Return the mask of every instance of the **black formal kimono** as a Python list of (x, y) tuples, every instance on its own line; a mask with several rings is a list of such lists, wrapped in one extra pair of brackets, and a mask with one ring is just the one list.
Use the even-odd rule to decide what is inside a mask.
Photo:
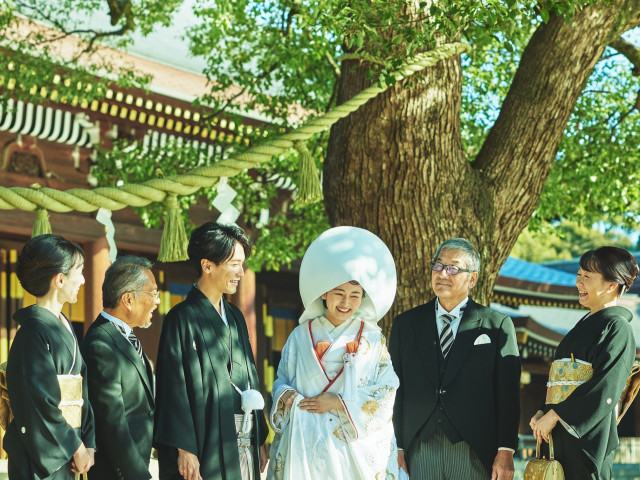
[[(575, 359), (591, 363), (593, 368), (593, 378), (577, 387), (565, 401), (555, 405), (546, 405), (545, 410), (553, 409), (566, 425), (558, 422), (552, 433), (555, 446), (555, 456), (563, 466), (567, 480), (611, 479), (614, 452), (618, 444), (616, 420), (616, 407), (635, 359), (635, 341), (630, 324), (633, 315), (625, 308), (616, 306), (603, 309), (581, 320), (564, 338), (557, 347), (555, 359), (571, 358), (572, 353)], [(571, 435), (570, 430), (576, 435)]]
[[(10, 402), (15, 417), (8, 427), (4, 440), (4, 446), (9, 458), (8, 472), (11, 480), (30, 479), (73, 479), (75, 475), (71, 471), (71, 462), (73, 455), (82, 443), (89, 448), (95, 448), (94, 421), (87, 394), (86, 368), (79, 350), (76, 337), (50, 311), (34, 305), (17, 311), (13, 318), (20, 324), (9, 353), (7, 367), (7, 379)], [(61, 397), (57, 375), (70, 374), (83, 375), (83, 399), (81, 428), (74, 429), (67, 423), (58, 407)]]
[[(181, 480), (177, 465), (178, 448), (197, 455), (200, 465), (202, 479), (231, 480), (241, 479), (234, 413), (241, 413), (240, 397), (231, 384), (231, 379), (242, 390), (259, 387), (258, 378), (245, 321), (239, 309), (223, 300), (229, 329), (206, 296), (194, 287), (184, 301), (174, 307), (165, 317), (160, 341), (156, 374), (157, 386), (154, 445), (158, 449), (160, 476), (162, 480)], [(259, 468), (257, 447), (265, 442), (267, 429), (263, 411), (254, 413), (254, 432), (253, 443), (256, 476)]]
[(81, 344), (81, 351), (87, 365), (88, 374), (89, 396), (95, 414), (97, 451), (94, 465), (88, 473), (89, 480), (150, 480), (149, 466), (152, 446), (154, 404), (153, 379), (151, 369), (146, 356), (144, 363), (133, 346), (120, 332), (111, 321), (100, 315), (89, 328)]

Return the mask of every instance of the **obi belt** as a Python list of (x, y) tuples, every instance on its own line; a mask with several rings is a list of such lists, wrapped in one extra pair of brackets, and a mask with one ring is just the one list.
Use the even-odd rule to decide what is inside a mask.
[(72, 428), (80, 428), (82, 424), (82, 409), (83, 405), (82, 384), (83, 379), (81, 375), (59, 375), (57, 376), (61, 394), (61, 401), (59, 405), (63, 417)]
[(591, 379), (593, 375), (593, 368), (590, 363), (569, 358), (563, 358), (553, 362), (550, 369), (549, 378), (547, 385), (546, 404), (557, 404), (567, 399), (576, 388), (580, 385)]

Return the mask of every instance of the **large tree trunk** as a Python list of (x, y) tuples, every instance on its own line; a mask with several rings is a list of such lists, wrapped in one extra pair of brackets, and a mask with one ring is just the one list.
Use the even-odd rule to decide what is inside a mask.
[[(498, 118), (477, 158), (471, 163), (462, 148), (460, 133), (461, 82), (461, 58), (451, 58), (427, 70), (423, 81), (411, 89), (397, 85), (333, 127), (324, 168), (324, 190), (326, 207), (331, 225), (353, 225), (369, 229), (383, 239), (394, 255), (398, 272), (398, 293), (392, 310), (385, 320), (387, 330), (394, 315), (432, 298), (429, 264), (438, 244), (450, 237), (465, 237), (478, 247), (482, 258), (480, 279), (472, 294), (477, 301), (488, 305), (498, 272), (537, 204), (571, 111), (593, 67), (609, 42), (636, 21), (640, 7), (637, 0), (629, 0), (582, 10), (569, 24), (557, 16), (538, 28), (524, 52), (516, 75)], [(344, 102), (367, 86), (364, 74), (366, 66), (344, 61), (340, 81), (338, 103)]]

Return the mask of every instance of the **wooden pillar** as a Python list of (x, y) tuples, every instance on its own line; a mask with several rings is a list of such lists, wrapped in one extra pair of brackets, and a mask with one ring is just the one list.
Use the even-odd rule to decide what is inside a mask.
[(102, 286), (107, 268), (110, 266), (108, 242), (105, 237), (99, 237), (94, 241), (85, 243), (85, 266), (84, 270), (85, 282), (85, 311), (84, 332), (88, 328), (102, 310)]
[(255, 274), (252, 270), (246, 269), (244, 276), (240, 281), (238, 288), (231, 301), (240, 309), (244, 316), (246, 321), (254, 359), (257, 359), (257, 332), (255, 303), (256, 293), (256, 281)]

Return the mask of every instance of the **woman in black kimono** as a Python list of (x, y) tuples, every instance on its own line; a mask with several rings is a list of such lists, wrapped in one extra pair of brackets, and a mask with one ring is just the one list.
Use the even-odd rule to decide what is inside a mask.
[[(95, 446), (93, 415), (87, 398), (86, 368), (78, 348), (78, 343), (70, 323), (61, 312), (65, 303), (76, 303), (79, 289), (84, 282), (82, 271), (84, 263), (84, 253), (80, 246), (56, 235), (40, 235), (28, 241), (20, 253), (17, 263), (17, 275), (23, 288), (36, 297), (36, 304), (16, 312), (14, 318), (20, 325), (10, 349), (7, 365), (7, 386), (14, 419), (9, 425), (4, 440), (4, 447), (8, 455), (8, 471), (10, 480), (35, 479), (60, 480), (74, 479), (74, 473), (84, 473), (92, 466)], [(80, 426), (74, 428), (64, 419), (73, 417), (67, 413), (63, 414), (59, 406), (62, 400), (58, 375), (82, 375), (82, 407), (63, 407), (76, 414), (76, 418), (69, 421)]]
[(611, 478), (614, 454), (618, 443), (616, 419), (618, 402), (635, 359), (635, 341), (630, 324), (633, 315), (627, 309), (617, 306), (617, 299), (630, 288), (638, 273), (638, 265), (629, 253), (619, 248), (608, 246), (589, 251), (582, 256), (576, 282), (581, 304), (590, 310), (561, 341), (556, 351), (556, 359), (570, 359), (572, 366), (581, 362), (591, 364), (593, 370), (592, 377), (577, 386), (573, 392), (562, 401), (549, 403), (532, 418), (530, 424), (536, 439), (548, 441), (548, 434), (552, 431), (556, 459), (562, 464), (567, 480), (607, 480)]

